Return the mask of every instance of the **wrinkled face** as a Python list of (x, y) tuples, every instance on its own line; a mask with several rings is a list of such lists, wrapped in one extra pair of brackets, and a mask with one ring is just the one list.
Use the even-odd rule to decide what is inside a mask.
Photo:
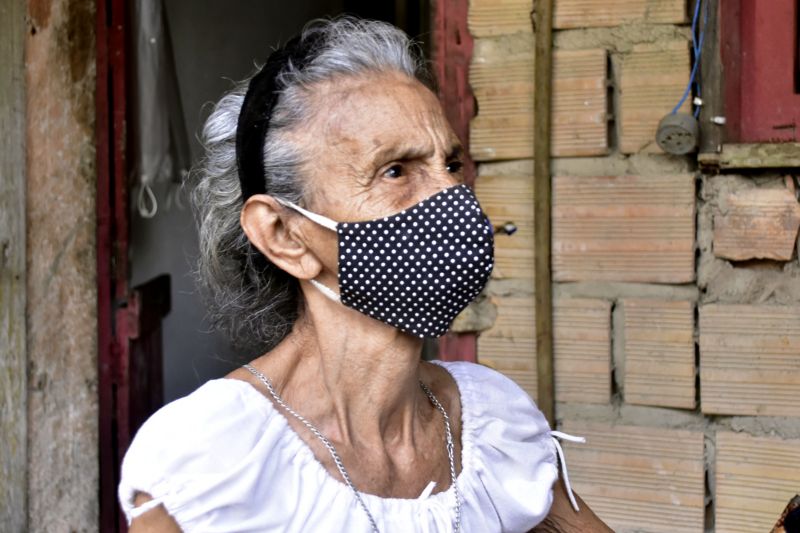
[(310, 122), (293, 135), (295, 142), (302, 146), (306, 157), (304, 175), (309, 181), (309, 209), (339, 222), (370, 220), (394, 214), (446, 188), (462, 182), (461, 144), (449, 125), (435, 95), (419, 82), (399, 73), (388, 72), (353, 78), (346, 78), (319, 87), (314, 98), (315, 108), (319, 110)]

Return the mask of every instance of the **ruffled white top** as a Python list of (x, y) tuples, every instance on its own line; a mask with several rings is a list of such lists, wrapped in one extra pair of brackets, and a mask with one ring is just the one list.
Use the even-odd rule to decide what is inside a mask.
[[(275, 405), (248, 383), (232, 379), (216, 379), (208, 382), (188, 396), (170, 403), (153, 415), (140, 429), (123, 460), (119, 497), (128, 520), (161, 503), (185, 532), (370, 532), (368, 518), (350, 488), (333, 476), (321, 465)], [(504, 375), (475, 363), (439, 363), (452, 375), (458, 385), (462, 411), (462, 470), (457, 479), (462, 500), (460, 529), (465, 532), (527, 532), (546, 517), (553, 500), (552, 487), (557, 477), (557, 448), (545, 418), (527, 394)], [(381, 532), (426, 533), (451, 531), (455, 514), (453, 487), (443, 492), (422, 495), (416, 499), (384, 498), (365, 493), (361, 495)], [(151, 504), (134, 509), (134, 495), (141, 490), (155, 498)]]

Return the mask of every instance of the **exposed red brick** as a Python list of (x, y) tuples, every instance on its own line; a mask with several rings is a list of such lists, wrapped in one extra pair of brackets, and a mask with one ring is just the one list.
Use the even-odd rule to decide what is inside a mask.
[(793, 192), (787, 189), (747, 189), (728, 194), (724, 202), (725, 210), (714, 217), (714, 237), (713, 248), (715, 256), (731, 260), (770, 259), (788, 261), (792, 258), (800, 224), (800, 205)]

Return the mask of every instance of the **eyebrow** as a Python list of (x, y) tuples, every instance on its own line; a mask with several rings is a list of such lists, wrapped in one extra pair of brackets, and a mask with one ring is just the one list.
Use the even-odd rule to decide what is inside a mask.
[[(396, 160), (397, 161), (404, 161), (422, 158), (429, 156), (430, 152), (418, 147), (403, 147), (389, 146), (378, 150), (372, 158), (371, 163), (372, 167), (376, 168), (388, 161)], [(463, 148), (460, 142), (454, 141), (451, 145), (446, 157), (447, 160), (458, 158), (463, 154)]]

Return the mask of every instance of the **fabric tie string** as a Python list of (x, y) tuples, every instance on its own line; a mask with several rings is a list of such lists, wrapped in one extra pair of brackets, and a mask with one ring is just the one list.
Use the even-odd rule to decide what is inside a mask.
[(582, 437), (577, 437), (558, 431), (550, 431), (550, 435), (552, 438), (555, 445), (563, 473), (565, 487), (570, 501), (575, 511), (579, 512), (580, 509), (575, 498), (569, 479), (564, 453), (560, 443), (558, 439), (579, 443), (585, 443), (586, 439)]

